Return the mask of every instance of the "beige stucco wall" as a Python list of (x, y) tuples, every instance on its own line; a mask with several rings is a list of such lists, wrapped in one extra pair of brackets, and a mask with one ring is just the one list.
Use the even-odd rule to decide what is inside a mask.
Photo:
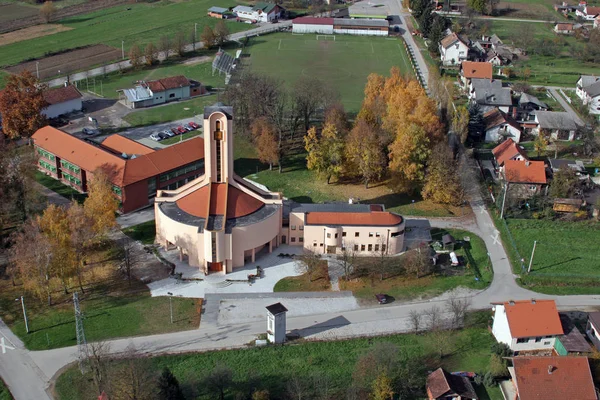
[(244, 255), (245, 251), (254, 249), (273, 241), (273, 249), (279, 242), (278, 238), (281, 225), (281, 209), (266, 219), (255, 224), (243, 227), (237, 227), (232, 230), (232, 253), (233, 267), (239, 267), (244, 265)]
[(189, 262), (189, 266), (204, 267), (204, 248), (203, 243), (204, 239), (204, 235), (198, 232), (198, 227), (184, 224), (176, 221), (163, 214), (159, 207), (159, 203), (155, 203), (156, 238), (157, 242), (165, 246), (167, 241), (183, 249), (183, 253), (188, 255)]

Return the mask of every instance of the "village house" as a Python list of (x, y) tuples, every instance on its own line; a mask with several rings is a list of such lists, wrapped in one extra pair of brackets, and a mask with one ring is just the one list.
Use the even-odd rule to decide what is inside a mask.
[(600, 350), (600, 312), (590, 312), (588, 315), (588, 320), (586, 326), (586, 333), (588, 337), (597, 350)]
[(73, 112), (82, 110), (82, 95), (78, 89), (72, 84), (65, 84), (64, 86), (48, 89), (43, 92), (44, 99), (49, 104), (40, 112), (50, 119)]
[[(554, 348), (556, 337), (564, 333), (557, 309), (554, 300), (533, 300), (510, 301), (502, 303), (495, 303), (492, 309), (494, 313), (492, 329), (492, 333), (498, 342), (506, 344), (514, 352), (540, 350), (550, 350)], [(511, 163), (526, 163), (523, 161), (508, 161), (507, 166)]]
[(483, 79), (492, 80), (493, 72), (493, 64), (485, 62), (481, 62), (463, 61), (460, 66), (460, 81), (464, 89), (468, 89), (471, 85), (471, 79)]
[(521, 135), (521, 130), (517, 122), (505, 113), (497, 108), (495, 108), (483, 114), (485, 129), (485, 142), (497, 142), (506, 138), (511, 138), (514, 142), (519, 143)]
[(570, 114), (566, 112), (538, 111), (534, 112), (535, 118), (533, 122), (537, 125), (531, 131), (532, 134), (538, 135), (542, 132), (554, 140), (567, 140), (572, 141), (576, 138), (577, 125)]
[(585, 92), (583, 90), (584, 88), (589, 86), (599, 81), (600, 81), (600, 77), (599, 77), (592, 75), (581, 75), (576, 83), (576, 95), (583, 101), (586, 96)]
[(492, 151), (497, 168), (503, 167), (506, 161), (511, 160), (520, 160), (518, 161), (528, 160), (527, 156), (516, 142), (511, 138), (509, 138), (494, 148)]
[(225, 8), (213, 6), (208, 9), (208, 11), (207, 15), (214, 18), (220, 19), (224, 19), (228, 18), (228, 15), (234, 16), (233, 15), (228, 8)]
[(543, 161), (531, 161), (507, 160), (501, 170), (501, 178), (509, 185), (511, 194), (516, 198), (521, 198), (525, 199), (530, 198), (535, 195), (543, 194), (547, 186), (547, 180), (545, 164)]
[(505, 399), (527, 400), (558, 399), (597, 400), (596, 392), (588, 358), (580, 356), (570, 356), (566, 357), (554, 356), (520, 356), (512, 358), (512, 367), (508, 368), (511, 377), (510, 381), (501, 382), (500, 387)]
[(238, 19), (256, 22), (271, 22), (280, 19), (285, 11), (285, 9), (278, 4), (258, 2), (255, 6), (252, 7), (239, 5), (233, 8), (232, 12), (236, 15)]
[(493, 80), (472, 78), (469, 85), (469, 97), (472, 103), (477, 103), (484, 113), (492, 109), (497, 108), (506, 113), (511, 113), (513, 108), (512, 94), (510, 88), (502, 86), (502, 81), (498, 80)]
[(469, 378), (448, 373), (443, 368), (439, 368), (428, 375), (426, 383), (426, 391), (429, 400), (478, 400), (478, 397), (469, 379)]
[(185, 76), (180, 75), (151, 81), (142, 81), (132, 88), (119, 90), (121, 102), (128, 107), (135, 109), (168, 103), (169, 102), (183, 100), (206, 93), (206, 89), (198, 82), (186, 78)]
[(548, 160), (552, 172), (555, 173), (563, 169), (569, 168), (572, 169), (578, 173), (585, 173), (585, 166), (581, 160), (557, 159), (551, 158)]
[(547, 111), (548, 107), (545, 103), (540, 100), (535, 96), (524, 92), (520, 96), (518, 101), (517, 114), (517, 120), (522, 123), (529, 121), (535, 121), (534, 111)]
[(128, 138), (116, 134), (108, 137), (100, 144), (80, 139), (60, 130), (47, 126), (35, 132), (32, 136), (38, 158), (38, 170), (82, 193), (86, 193), (88, 189), (87, 183), (98, 169), (106, 173), (113, 186), (113, 193), (120, 203), (121, 212), (126, 213), (148, 206), (153, 201), (158, 189), (175, 189), (204, 173), (204, 148), (202, 138), (196, 138), (158, 150), (154, 150)]
[(581, 92), (583, 96), (582, 100), (583, 104), (588, 106), (589, 114), (600, 115), (600, 81), (596, 82), (583, 88), (582, 87)]
[(463, 61), (467, 60), (469, 50), (469, 46), (455, 33), (451, 33), (442, 39), (439, 46), (440, 56), (443, 65), (458, 65)]
[(557, 23), (554, 27), (553, 29), (555, 33), (559, 34), (570, 35), (575, 33), (578, 31), (582, 30), (587, 33), (587, 30), (584, 25), (583, 25), (579, 23)]
[(578, 9), (576, 12), (576, 16), (580, 17), (588, 21), (594, 21), (600, 14), (600, 6), (593, 6), (585, 5), (582, 9)]

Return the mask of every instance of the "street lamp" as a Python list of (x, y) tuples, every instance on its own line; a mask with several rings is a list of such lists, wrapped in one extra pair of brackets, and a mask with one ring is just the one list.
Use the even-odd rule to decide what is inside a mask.
[(168, 292), (170, 307), (170, 319), (172, 325), (173, 323), (173, 316), (172, 299), (173, 294), (172, 292)]
[(40, 62), (36, 61), (36, 72), (37, 78), (39, 81), (39, 63)]
[(19, 300), (19, 298), (15, 299), (15, 301), (19, 301), (21, 302), (24, 319), (26, 329), (26, 333), (29, 333), (28, 318), (27, 319), (26, 309), (24, 303), (24, 296), (21, 296)]

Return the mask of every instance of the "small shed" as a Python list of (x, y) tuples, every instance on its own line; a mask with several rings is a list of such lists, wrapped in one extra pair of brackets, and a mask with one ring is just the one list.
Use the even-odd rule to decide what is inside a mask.
[(266, 307), (267, 311), (267, 337), (270, 343), (284, 343), (286, 339), (286, 318), (287, 308), (278, 302), (278, 303), (273, 304)]
[(454, 250), (454, 245), (455, 247), (456, 242), (452, 235), (448, 234), (444, 234), (442, 238), (442, 242), (444, 250), (450, 250), (450, 251)]
[(225, 14), (229, 12), (229, 9), (220, 7), (213, 6), (208, 9), (208, 16), (221, 19), (226, 18)]
[(557, 212), (574, 213), (579, 211), (585, 202), (581, 199), (557, 198), (555, 198), (553, 206), (553, 210)]

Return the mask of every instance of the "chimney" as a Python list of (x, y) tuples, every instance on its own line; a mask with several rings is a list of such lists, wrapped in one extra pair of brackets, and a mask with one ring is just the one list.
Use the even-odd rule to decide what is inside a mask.
[(509, 305), (514, 306), (515, 304), (516, 303), (512, 300), (510, 300), (509, 303)]
[(67, 81), (64, 82), (64, 87), (68, 87), (69, 86), (69, 82)]
[(554, 370), (554, 366), (553, 365), (549, 365), (548, 368), (548, 374), (552, 374)]
[(529, 167), (530, 166), (530, 162), (528, 161), (525, 162), (526, 167)]

